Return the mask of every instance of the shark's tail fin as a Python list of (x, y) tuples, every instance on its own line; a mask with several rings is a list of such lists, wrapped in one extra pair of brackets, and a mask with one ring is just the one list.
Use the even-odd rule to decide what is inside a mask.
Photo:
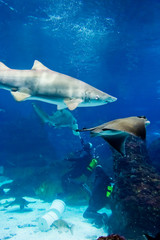
[(43, 123), (49, 123), (50, 125), (50, 120), (48, 114), (45, 113), (37, 104), (33, 103), (32, 104), (32, 105), (35, 111), (40, 118)]

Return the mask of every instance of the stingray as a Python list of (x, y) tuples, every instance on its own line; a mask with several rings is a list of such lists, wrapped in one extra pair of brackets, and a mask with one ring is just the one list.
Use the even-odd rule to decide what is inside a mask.
[(145, 140), (146, 136), (146, 126), (150, 123), (147, 119), (147, 118), (143, 116), (139, 117), (133, 117), (123, 118), (114, 120), (92, 128), (84, 128), (81, 130), (77, 130), (81, 132), (84, 131), (90, 131), (91, 137), (100, 136), (106, 141), (123, 156), (125, 155), (125, 142), (128, 136), (131, 135), (139, 137), (143, 140)]

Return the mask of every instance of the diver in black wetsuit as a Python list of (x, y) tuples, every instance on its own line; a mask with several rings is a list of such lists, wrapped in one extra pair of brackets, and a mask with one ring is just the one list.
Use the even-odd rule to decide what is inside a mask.
[(93, 190), (92, 190), (90, 198), (88, 207), (86, 210), (83, 215), (84, 218), (93, 219), (94, 222), (97, 228), (100, 228), (108, 222), (108, 217), (106, 213), (103, 213), (101, 214), (96, 211), (98, 211), (102, 208), (108, 203), (109, 205), (110, 199), (110, 195), (112, 191), (111, 180), (106, 174), (100, 165), (97, 165), (96, 169), (95, 170), (95, 178)]
[(62, 185), (64, 192), (68, 194), (69, 193), (77, 187), (82, 187), (82, 183), (79, 183), (76, 179), (83, 175), (87, 176), (87, 178), (92, 174), (92, 170), (96, 167), (97, 163), (97, 159), (93, 159), (92, 150), (92, 144), (90, 143), (84, 143), (83, 139), (81, 139), (82, 147), (82, 151), (81, 149), (78, 153), (78, 156), (72, 158), (66, 159), (69, 161), (73, 163), (71, 167), (71, 170), (64, 175), (62, 177)]

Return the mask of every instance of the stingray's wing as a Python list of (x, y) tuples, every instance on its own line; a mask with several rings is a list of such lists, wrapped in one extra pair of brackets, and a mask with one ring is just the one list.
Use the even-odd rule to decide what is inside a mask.
[[(127, 138), (129, 134), (126, 132), (124, 132), (113, 130), (115, 134), (111, 135), (103, 135), (102, 138), (106, 141), (115, 149), (122, 155), (124, 156), (125, 154), (125, 144), (126, 138)], [(117, 131), (117, 135), (116, 133)]]

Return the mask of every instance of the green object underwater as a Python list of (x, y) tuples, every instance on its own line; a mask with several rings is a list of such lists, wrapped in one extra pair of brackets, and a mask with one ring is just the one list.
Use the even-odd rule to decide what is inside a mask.
[(113, 186), (108, 186), (107, 188), (106, 197), (110, 197), (111, 194), (113, 190)]

